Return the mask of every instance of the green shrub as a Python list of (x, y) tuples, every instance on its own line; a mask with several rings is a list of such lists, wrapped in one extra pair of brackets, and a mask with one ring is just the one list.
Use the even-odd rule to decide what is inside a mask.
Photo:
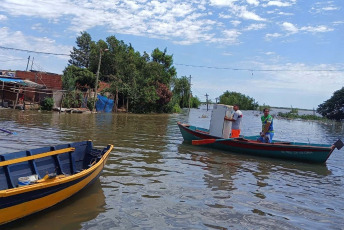
[(178, 103), (177, 103), (173, 106), (172, 111), (174, 113), (180, 113), (182, 111)]
[(82, 93), (81, 93), (77, 91), (70, 91), (65, 94), (62, 101), (62, 107), (67, 108), (80, 108), (82, 103), (83, 97)]
[(43, 101), (41, 101), (41, 109), (44, 110), (50, 111), (52, 110), (54, 105), (54, 101), (53, 98), (49, 97), (45, 97)]
[(98, 99), (90, 98), (90, 96), (87, 100), (87, 106), (90, 111), (92, 111), (94, 107), (94, 101)]

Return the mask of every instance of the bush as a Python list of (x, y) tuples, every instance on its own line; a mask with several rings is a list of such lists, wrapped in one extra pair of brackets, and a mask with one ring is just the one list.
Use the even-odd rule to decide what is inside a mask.
[(172, 111), (174, 113), (180, 113), (182, 111), (178, 103), (177, 103), (173, 106)]
[(94, 108), (94, 104), (95, 100), (98, 100), (93, 98), (88, 98), (87, 102), (87, 106), (90, 111), (92, 111)]
[(49, 97), (45, 97), (43, 101), (41, 101), (41, 109), (44, 110), (50, 111), (52, 110), (54, 105), (54, 101), (53, 98)]
[(201, 103), (198, 97), (196, 96), (197, 97), (192, 97), (191, 100), (191, 107), (194, 108), (198, 108), (199, 107)]
[(62, 107), (67, 108), (80, 108), (82, 103), (83, 97), (83, 96), (80, 92), (74, 91), (70, 91), (64, 95), (64, 97), (62, 101)]

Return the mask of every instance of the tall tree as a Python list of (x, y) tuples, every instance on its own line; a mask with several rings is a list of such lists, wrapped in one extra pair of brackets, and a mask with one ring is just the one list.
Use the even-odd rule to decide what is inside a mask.
[(158, 81), (163, 84), (168, 85), (171, 81), (176, 75), (177, 73), (175, 68), (173, 65), (173, 55), (168, 55), (167, 53), (167, 49), (165, 48), (163, 52), (157, 48), (153, 50), (152, 55), (151, 53), (153, 63), (159, 63), (161, 68)]
[(77, 37), (76, 41), (77, 47), (73, 47), (73, 51), (71, 51), (70, 57), (69, 64), (74, 65), (78, 67), (84, 68), (88, 68), (89, 66), (91, 48), (92, 40), (90, 34), (84, 31), (83, 31), (79, 37)]
[(317, 111), (319, 113), (323, 116), (329, 119), (340, 120), (344, 120), (344, 87), (341, 87), (343, 88), (334, 92), (332, 97), (323, 103), (318, 106)]
[(66, 67), (63, 73), (62, 79), (63, 89), (70, 91), (75, 89), (84, 90), (82, 91), (95, 87), (95, 77), (93, 73), (86, 69), (74, 66), (75, 65), (69, 65), (71, 66)]
[(173, 95), (181, 108), (185, 108), (189, 107), (189, 103), (191, 91), (191, 86), (189, 80), (186, 76), (182, 76), (184, 77), (174, 79), (173, 88)]

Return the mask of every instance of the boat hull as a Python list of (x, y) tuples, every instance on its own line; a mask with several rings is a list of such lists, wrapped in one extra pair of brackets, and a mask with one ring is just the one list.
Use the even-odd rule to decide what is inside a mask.
[(56, 177), (43, 179), (37, 183), (8, 189), (0, 191), (0, 224), (4, 224), (15, 220), (24, 217), (51, 207), (72, 196), (94, 182), (99, 177), (108, 158), (113, 146), (110, 145), (102, 151), (104, 152), (98, 161), (88, 168), (76, 173), (72, 175), (57, 175)]
[(262, 143), (256, 141), (257, 137), (258, 136), (235, 139), (236, 138), (228, 139), (222, 139), (219, 137), (215, 137), (208, 134), (206, 129), (196, 127), (185, 124), (178, 123), (180, 130), (185, 142), (191, 142), (194, 140), (211, 139), (215, 139), (214, 142), (202, 145), (205, 147), (213, 148), (235, 153), (247, 154), (264, 157), (269, 157), (283, 159), (300, 161), (312, 163), (324, 163), (334, 150), (334, 147), (330, 145), (324, 145), (314, 144), (312, 145), (304, 143), (289, 143), (277, 141), (273, 143)]

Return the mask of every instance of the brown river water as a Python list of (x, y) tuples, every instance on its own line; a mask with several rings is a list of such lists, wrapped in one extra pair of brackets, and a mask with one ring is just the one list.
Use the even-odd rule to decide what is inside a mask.
[[(319, 165), (250, 156), (224, 152), (184, 143), (176, 123), (180, 121), (205, 128), (209, 127), (211, 111), (202, 106), (201, 109), (186, 110), (181, 114), (146, 115), (128, 114), (61, 114), (53, 112), (22, 111), (6, 109), (0, 109), (0, 128), (15, 131), (18, 135), (8, 135), (0, 132), (0, 153), (5, 153), (45, 146), (84, 140), (93, 140), (95, 146), (100, 148), (113, 143), (114, 148), (101, 176), (96, 183), (55, 207), (14, 222), (0, 229), (28, 229), (32, 230), (83, 229), (240, 229), (344, 229), (344, 150), (335, 150), (326, 163)], [(336, 122), (327, 123), (308, 121), (279, 119), (274, 118), (275, 139), (292, 141), (331, 144), (339, 138), (344, 139), (344, 124)], [(256, 111), (244, 111), (242, 134), (247, 136), (259, 134), (260, 129), (260, 113)]]

